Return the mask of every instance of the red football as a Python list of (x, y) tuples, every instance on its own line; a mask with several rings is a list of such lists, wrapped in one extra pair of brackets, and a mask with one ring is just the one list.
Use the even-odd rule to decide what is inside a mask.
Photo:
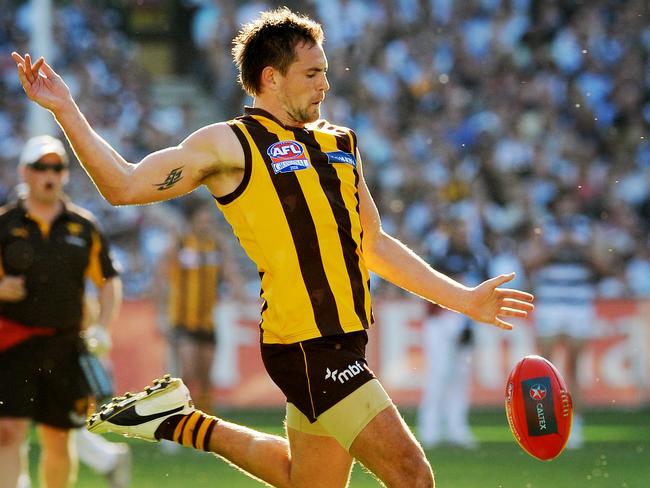
[(572, 414), (572, 400), (564, 379), (552, 363), (541, 356), (530, 355), (521, 359), (513, 368), (506, 383), (505, 400), (506, 414), (510, 428), (517, 442), (530, 455), (541, 460), (550, 460), (558, 456), (564, 448), (571, 432)]

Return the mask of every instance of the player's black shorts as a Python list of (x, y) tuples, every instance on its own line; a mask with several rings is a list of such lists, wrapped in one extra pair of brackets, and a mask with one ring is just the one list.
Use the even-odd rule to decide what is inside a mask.
[(215, 345), (217, 341), (214, 329), (191, 329), (181, 325), (175, 325), (173, 328), (173, 338), (177, 341), (180, 339), (188, 339), (194, 342), (205, 343)]
[(294, 404), (312, 423), (322, 413), (337, 403), (364, 384), (376, 377), (369, 368), (365, 356), (365, 350), (368, 339), (366, 330), (356, 332), (312, 339), (294, 344), (261, 344), (262, 359), (269, 375), (285, 395), (288, 402)]
[(72, 332), (53, 336), (32, 338), (0, 354), (0, 417), (23, 417), (32, 419), (39, 423), (61, 428), (73, 428), (83, 426), (88, 412), (89, 396), (89, 388), (79, 365), (79, 356), (83, 346), (77, 333)]

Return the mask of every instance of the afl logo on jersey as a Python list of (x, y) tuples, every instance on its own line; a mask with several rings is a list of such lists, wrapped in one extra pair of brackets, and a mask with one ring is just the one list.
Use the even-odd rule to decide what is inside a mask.
[(310, 163), (305, 156), (303, 147), (299, 142), (291, 141), (280, 141), (275, 143), (268, 147), (267, 154), (271, 159), (271, 164), (275, 174), (291, 172), (308, 168)]

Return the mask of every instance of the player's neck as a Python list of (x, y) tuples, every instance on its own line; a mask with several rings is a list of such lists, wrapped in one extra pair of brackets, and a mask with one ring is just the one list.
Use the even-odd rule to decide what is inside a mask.
[(294, 128), (304, 128), (305, 123), (298, 122), (291, 118), (287, 112), (273, 99), (261, 96), (255, 98), (253, 105), (253, 108), (264, 110), (281, 122), (283, 126)]
[(50, 223), (60, 214), (63, 208), (63, 203), (60, 199), (53, 201), (43, 201), (28, 195), (25, 199), (24, 205), (28, 213), (42, 221)]

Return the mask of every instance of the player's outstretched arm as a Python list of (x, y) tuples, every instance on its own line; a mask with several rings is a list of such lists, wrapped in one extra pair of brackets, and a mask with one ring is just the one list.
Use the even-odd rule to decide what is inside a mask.
[[(406, 290), (449, 309), (465, 314), (474, 320), (494, 325), (503, 329), (512, 329), (512, 325), (502, 317), (525, 317), (534, 308), (532, 304), (533, 297), (530, 293), (499, 287), (514, 278), (514, 273), (495, 277), (475, 287), (468, 287), (435, 270), (400, 241), (385, 233), (381, 227), (379, 213), (361, 174), (359, 187), (361, 219), (363, 230), (363, 241), (364, 257), (369, 268), (381, 277)], [(361, 158), (357, 153), (358, 167), (361, 168)]]
[(170, 199), (192, 191), (202, 183), (208, 175), (224, 170), (220, 166), (220, 155), (216, 153), (215, 140), (233, 138), (230, 130), (223, 124), (215, 124), (202, 129), (191, 135), (179, 145), (150, 154), (137, 164), (129, 163), (100, 136), (89, 124), (72, 97), (63, 79), (41, 57), (34, 64), (29, 54), (22, 56), (14, 52), (12, 57), (16, 64), (18, 75), (24, 91), (30, 99), (51, 112), (63, 130), (77, 157), (104, 197), (113, 205), (140, 204)]

